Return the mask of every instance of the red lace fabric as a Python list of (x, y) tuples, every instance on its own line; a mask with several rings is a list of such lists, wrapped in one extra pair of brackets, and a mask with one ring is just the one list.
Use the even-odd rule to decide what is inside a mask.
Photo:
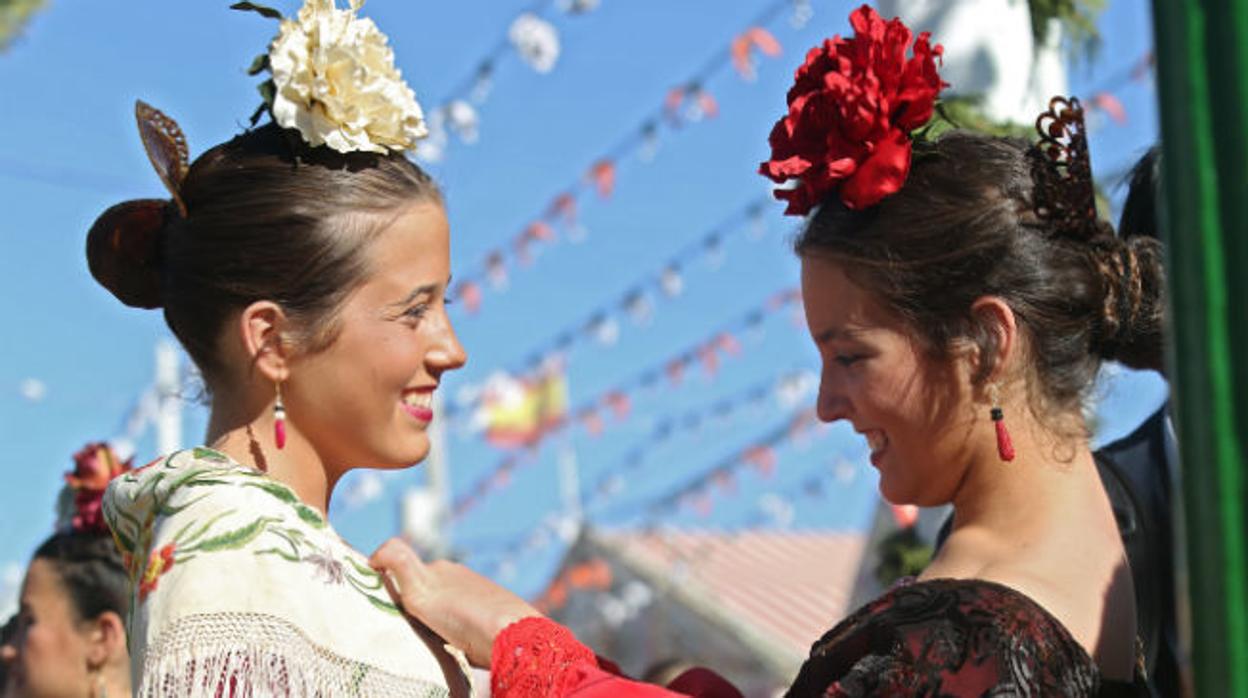
[(620, 675), (618, 667), (609, 661), (595, 656), (591, 650), (578, 642), (570, 630), (545, 618), (528, 618), (508, 626), (495, 640), (492, 654), (491, 689), (493, 698), (560, 698), (574, 696), (578, 698), (742, 698), (742, 693), (717, 674), (705, 668), (690, 669), (678, 677), (666, 688), (630, 680)]
[(573, 687), (584, 679), (586, 669), (598, 667), (595, 656), (591, 650), (578, 642), (570, 630), (545, 618), (526, 618), (510, 625), (496, 638), (492, 653), (491, 670), (491, 694), (499, 698), (539, 698), (567, 695)]

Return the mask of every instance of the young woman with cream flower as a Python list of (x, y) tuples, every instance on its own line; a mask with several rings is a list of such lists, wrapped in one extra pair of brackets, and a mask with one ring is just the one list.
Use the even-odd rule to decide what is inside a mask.
[[(777, 192), (794, 215), (812, 213), (797, 241), (808, 330), (824, 361), (817, 410), (823, 421), (847, 420), (867, 439), (883, 496), (893, 503), (954, 506), (953, 531), (926, 571), (853, 612), (818, 640), (789, 692), (791, 696), (1137, 695), (1145, 691), (1137, 667), (1132, 581), (1113, 513), (1096, 470), (1081, 407), (1102, 360), (1157, 356), (1160, 346), (1160, 257), (1155, 241), (1118, 239), (1097, 216), (1078, 101), (1056, 99), (1038, 122), (1039, 144), (951, 130), (937, 136), (926, 129), (942, 84), (935, 65), (941, 50), (896, 20), (886, 22), (865, 5), (850, 16), (856, 36), (829, 40), (809, 53), (788, 95), (788, 112), (771, 133), (772, 159), (762, 165), (763, 175), (797, 185)], [(494, 696), (729, 696), (735, 692), (703, 677), (683, 677), (665, 690), (617, 678), (564, 628), (541, 617), (522, 601), (454, 563), (423, 563), (400, 541), (390, 541), (373, 556), (404, 607), (482, 664), (491, 664)]]
[[(172, 198), (123, 202), (103, 213), (88, 234), (87, 257), (95, 278), (128, 306), (163, 309), (165, 319), (203, 375), (212, 404), (205, 445), (165, 456), (113, 482), (103, 510), (129, 565), (133, 592), (129, 626), (137, 696), (323, 695), (458, 696), (468, 694), (462, 656), (398, 611), (365, 558), (336, 535), (324, 516), (334, 487), (350, 468), (405, 468), (427, 456), (432, 397), (443, 375), (467, 360), (445, 312), (450, 275), (448, 223), (436, 183), (402, 154), (426, 134), (421, 110), (396, 69), (384, 35), (368, 20), (327, 0), (308, 0), (296, 18), (282, 20), (278, 36), (253, 70), (272, 73), (264, 88), (273, 122), (247, 131), (190, 162), (185, 141), (174, 121), (141, 102), (136, 109), (142, 141)], [(270, 9), (242, 2), (238, 7), (276, 16)]]

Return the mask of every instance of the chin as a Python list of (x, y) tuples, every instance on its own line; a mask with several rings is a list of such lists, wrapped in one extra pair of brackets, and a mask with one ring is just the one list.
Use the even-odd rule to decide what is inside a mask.
[(900, 483), (881, 471), (878, 488), (883, 499), (890, 504), (901, 505), (918, 504), (916, 495), (912, 488), (906, 483)]

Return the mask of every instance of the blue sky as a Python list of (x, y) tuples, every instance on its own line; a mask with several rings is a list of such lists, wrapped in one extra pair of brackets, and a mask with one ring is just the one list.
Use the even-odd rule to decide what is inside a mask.
[[(101, 210), (123, 199), (163, 195), (134, 132), (133, 101), (141, 97), (180, 121), (193, 156), (239, 132), (258, 102), (246, 65), (268, 44), (276, 25), (256, 15), (227, 10), (227, 2), (176, 3), (136, 0), (125, 3), (51, 3), (0, 61), (0, 314), (7, 326), (0, 349), (0, 562), (10, 578), (52, 526), (51, 506), (72, 453), (86, 441), (117, 435), (128, 410), (151, 381), (153, 346), (169, 335), (159, 314), (124, 308), (90, 278), (83, 255), (84, 233)], [(539, 75), (506, 50), (497, 62), (491, 93), (478, 108), (481, 138), (473, 145), (453, 140), (443, 162), (429, 167), (447, 192), (455, 271), (477, 270), (486, 252), (504, 246), (615, 144), (635, 133), (673, 87), (693, 75), (771, 3), (759, 0), (603, 1), (594, 11), (572, 17), (552, 3), (512, 0), (464, 3), (371, 0), (364, 9), (392, 39), (399, 65), (427, 110), (452, 97), (525, 9), (540, 7), (560, 33), (561, 53), (553, 71)], [(578, 218), (586, 239), (548, 246), (529, 267), (513, 268), (506, 292), (486, 291), (479, 315), (453, 310), (470, 366), (445, 382), (447, 398), (526, 358), (663, 268), (666, 262), (768, 189), (755, 172), (793, 70), (809, 45), (844, 29), (849, 3), (813, 0), (814, 18), (798, 29), (782, 17), (771, 26), (784, 55), (760, 61), (753, 83), (723, 69), (705, 83), (719, 104), (719, 116), (661, 132), (656, 152), (648, 163), (631, 154), (621, 160), (611, 199), (583, 194)], [(561, 445), (575, 453), (585, 488), (615, 468), (626, 489), (598, 514), (603, 525), (636, 523), (648, 502), (755, 441), (789, 418), (791, 409), (771, 397), (721, 419), (684, 419), (784, 374), (817, 369), (817, 357), (790, 310), (769, 313), (711, 379), (695, 365), (679, 388), (660, 387), (635, 399), (631, 417), (594, 438), (575, 428)], [(644, 328), (624, 318), (614, 344), (580, 340), (567, 358), (574, 405), (663, 362), (797, 282), (797, 264), (785, 243), (794, 225), (771, 203), (755, 229), (726, 229), (719, 255), (694, 256), (682, 269), (683, 292), (674, 299), (653, 296), (654, 316)], [(778, 450), (779, 464), (771, 479), (746, 469), (705, 515), (682, 509), (657, 513), (655, 521), (694, 526), (739, 526), (765, 521), (803, 527), (861, 528), (876, 500), (873, 476), (863, 462), (862, 444), (836, 426)], [(553, 443), (516, 470), (510, 483), (454, 524), (453, 540), (472, 562), (525, 592), (537, 588), (561, 548), (556, 541), (509, 558), (500, 554), (559, 506)], [(1130, 68), (1151, 45), (1148, 13), (1129, 0), (1111, 0), (1101, 22), (1104, 44), (1094, 58), (1070, 69), (1071, 91), (1087, 95)], [(1148, 81), (1125, 84), (1115, 93), (1127, 109), (1128, 124), (1097, 123), (1091, 143), (1098, 174), (1122, 172), (1156, 137), (1155, 93)], [(425, 477), (419, 468), (382, 477), (376, 498), (356, 507), (340, 496), (331, 514), (338, 531), (366, 552), (396, 530), (396, 495)], [(1157, 403), (1163, 390), (1154, 377), (1129, 376), (1106, 384), (1100, 404), (1106, 436), (1129, 429)], [(501, 454), (454, 428), (447, 443), (453, 490), (458, 496), (498, 464)], [(203, 434), (204, 410), (190, 402), (184, 421), (188, 444)], [(680, 427), (660, 445), (649, 441), (658, 424), (675, 417)], [(155, 456), (150, 432), (137, 444), (139, 462)], [(625, 472), (619, 466), (643, 446), (644, 460)], [(342, 486), (362, 495), (369, 491), (354, 476)], [(44, 387), (32, 400), (30, 380)], [(290, 13), (290, 0), (273, 4)]]

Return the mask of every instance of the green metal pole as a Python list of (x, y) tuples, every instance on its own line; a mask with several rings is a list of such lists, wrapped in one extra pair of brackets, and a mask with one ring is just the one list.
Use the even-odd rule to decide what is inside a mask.
[(1175, 387), (1185, 508), (1190, 601), (1193, 635), (1192, 658), (1198, 696), (1248, 697), (1248, 564), (1245, 440), (1248, 430), (1248, 153), (1248, 0), (1153, 0), (1161, 110), (1166, 235), (1168, 254), (1172, 329), (1171, 376)]

